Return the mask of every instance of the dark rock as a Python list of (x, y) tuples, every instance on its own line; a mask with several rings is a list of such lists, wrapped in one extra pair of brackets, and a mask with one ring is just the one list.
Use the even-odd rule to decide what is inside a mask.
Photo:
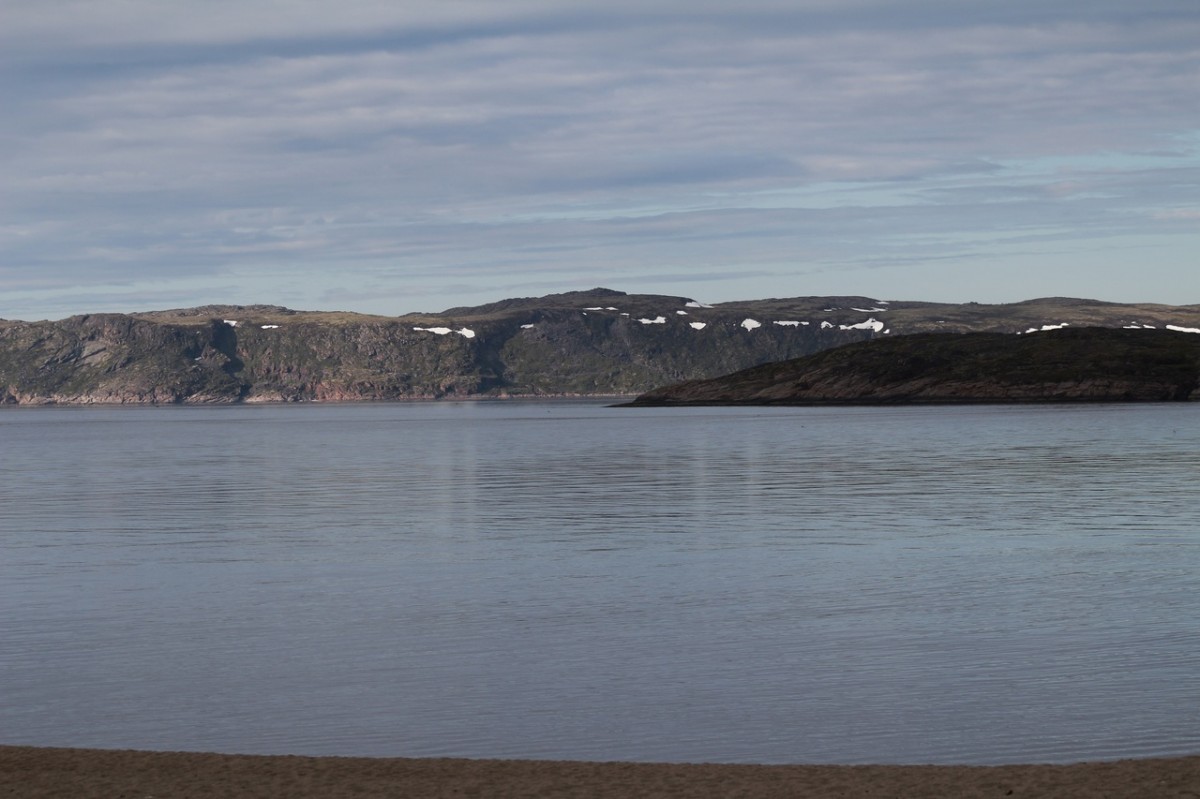
[(1084, 328), (1055, 330), (1020, 336), (999, 333), (917, 334), (849, 345), (805, 357), (756, 367), (713, 379), (690, 381), (649, 391), (630, 404), (640, 406), (689, 405), (771, 405), (1106, 401), (1181, 401), (1200, 399), (1200, 335), (1165, 330)]

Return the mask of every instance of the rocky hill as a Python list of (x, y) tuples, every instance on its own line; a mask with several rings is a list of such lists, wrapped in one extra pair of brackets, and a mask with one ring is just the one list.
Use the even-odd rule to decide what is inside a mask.
[(759, 364), (790, 359), (857, 342), (933, 331), (950, 332), (989, 331), (1013, 333), (1063, 326), (1150, 327), (1200, 331), (1200, 306), (1129, 305), (1057, 298), (1002, 305), (884, 302), (862, 297), (813, 297), (733, 302), (707, 306), (684, 297), (640, 295), (599, 289), (533, 298), (512, 299), (477, 307), (452, 308), (442, 313), (384, 317), (338, 312), (302, 312), (274, 306), (217, 306), (131, 314), (94, 314), (41, 322), (0, 321), (0, 402), (9, 404), (164, 403), (385, 400), (427, 398), (589, 395), (632, 395), (665, 384), (720, 375)]
[(647, 392), (630, 404), (639, 406), (866, 404), (975, 402), (1148, 401), (1200, 400), (1200, 335), (1165, 330), (1088, 328), (1065, 328), (1019, 336), (998, 333), (918, 334), (854, 344), (797, 359), (758, 366), (714, 379), (691, 381)]

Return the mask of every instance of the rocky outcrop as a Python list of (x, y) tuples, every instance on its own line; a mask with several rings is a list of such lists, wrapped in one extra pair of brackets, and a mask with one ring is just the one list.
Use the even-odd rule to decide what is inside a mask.
[(818, 297), (745, 301), (706, 306), (683, 297), (629, 294), (599, 289), (533, 298), (521, 298), (434, 314), (382, 317), (333, 312), (301, 312), (275, 306), (214, 306), (134, 314), (91, 314), (53, 322), (0, 322), (0, 403), (198, 403), (385, 400), (464, 397), (633, 395), (659, 385), (716, 376), (759, 364), (790, 359), (857, 342), (931, 331), (995, 330), (1012, 333), (1088, 323), (1117, 327), (1200, 329), (1200, 306), (1121, 305), (1084, 300), (1047, 299), (1009, 305), (888, 303), (861, 297)]
[(233, 361), (221, 347), (221, 332), (215, 324), (192, 327), (157, 324), (114, 313), (74, 317), (55, 323), (8, 323), (0, 329), (0, 395), (6, 403), (45, 404), (224, 402), (236, 401), (243, 393), (243, 384), (234, 374)]
[(1200, 399), (1200, 335), (1162, 330), (1085, 328), (1054, 330), (1021, 336), (994, 333), (923, 334), (855, 344), (798, 359), (768, 364), (709, 380), (690, 381), (649, 391), (630, 403), (638, 406), (865, 404), (997, 402), (1180, 401)]

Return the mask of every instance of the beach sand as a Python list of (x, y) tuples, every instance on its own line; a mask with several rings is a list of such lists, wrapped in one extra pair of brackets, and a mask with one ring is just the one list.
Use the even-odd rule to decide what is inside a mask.
[(377, 797), (738, 797), (765, 799), (773, 797), (897, 797), (1117, 797), (1128, 799), (1200, 796), (1200, 756), (1063, 765), (961, 766), (782, 766), (610, 763), (492, 760), (257, 756), (0, 746), (0, 798), (67, 797), (74, 799), (198, 799), (202, 797), (372, 798)]

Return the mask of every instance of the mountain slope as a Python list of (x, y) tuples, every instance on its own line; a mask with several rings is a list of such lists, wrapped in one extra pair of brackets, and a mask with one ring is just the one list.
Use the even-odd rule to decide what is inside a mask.
[(142, 403), (385, 400), (421, 398), (636, 394), (664, 384), (716, 376), (763, 363), (785, 360), (860, 341), (933, 331), (995, 331), (1012, 333), (1061, 325), (1168, 326), (1200, 330), (1200, 306), (1129, 305), (1057, 298), (1002, 305), (882, 302), (862, 297), (812, 297), (730, 302), (708, 307), (683, 297), (626, 294), (605, 288), (533, 298), (518, 298), (439, 313), (386, 317), (340, 312), (302, 312), (274, 306), (213, 306), (132, 314), (94, 314), (41, 322), (0, 321), (0, 403)]

